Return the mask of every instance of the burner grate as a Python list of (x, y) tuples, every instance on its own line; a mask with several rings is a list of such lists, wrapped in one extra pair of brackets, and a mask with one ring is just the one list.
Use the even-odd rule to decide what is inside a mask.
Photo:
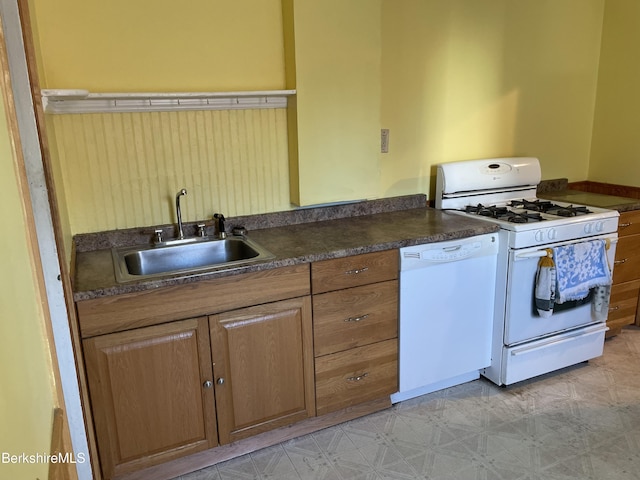
[(521, 200), (514, 200), (509, 203), (509, 207), (520, 208), (533, 211), (544, 213), (555, 206), (551, 201), (543, 200), (529, 200), (523, 199)]
[(513, 223), (523, 223), (544, 221), (545, 220), (539, 212), (531, 212), (527, 211), (521, 212), (515, 212), (507, 207), (490, 206), (486, 206), (481, 204), (466, 206), (463, 211), (466, 213), (503, 220)]
[(529, 200), (523, 199), (521, 200), (514, 200), (509, 203), (510, 207), (545, 213), (552, 215), (564, 217), (571, 217), (593, 213), (586, 206), (576, 206), (572, 205), (564, 206), (555, 204), (547, 200)]
[(571, 217), (593, 213), (587, 207), (583, 206), (575, 206), (571, 205), (567, 206), (560, 206), (556, 205), (546, 212), (558, 216), (567, 217)]
[(494, 218), (501, 218), (508, 214), (509, 210), (505, 207), (490, 206), (486, 206), (481, 204), (471, 205), (465, 207), (464, 211), (467, 213)]
[(524, 212), (522, 213), (510, 212), (510, 215), (507, 216), (506, 220), (513, 223), (526, 223), (530, 221), (538, 222), (545, 220), (539, 212)]

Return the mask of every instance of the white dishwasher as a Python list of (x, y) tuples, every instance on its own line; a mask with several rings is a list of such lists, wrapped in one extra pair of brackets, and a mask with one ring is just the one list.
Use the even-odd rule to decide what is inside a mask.
[(399, 367), (399, 391), (390, 397), (394, 403), (479, 378), (479, 370), (491, 364), (491, 348), (498, 247), (498, 234), (487, 234), (455, 240), (400, 248)]

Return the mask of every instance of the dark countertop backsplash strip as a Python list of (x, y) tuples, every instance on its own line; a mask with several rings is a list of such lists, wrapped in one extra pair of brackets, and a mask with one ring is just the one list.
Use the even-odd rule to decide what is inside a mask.
[[(305, 208), (299, 208), (288, 211), (231, 217), (226, 218), (226, 231), (230, 233), (234, 226), (244, 226), (249, 233), (254, 230), (345, 218), (426, 207), (426, 194), (416, 194), (375, 200)], [(75, 253), (111, 248), (117, 246), (142, 245), (151, 243), (155, 229), (162, 229), (166, 240), (175, 237), (175, 224), (151, 226), (74, 235)], [(196, 229), (196, 224), (206, 222), (206, 233), (211, 236), (214, 232), (215, 226), (212, 218), (205, 220), (184, 223), (184, 229), (190, 236)]]

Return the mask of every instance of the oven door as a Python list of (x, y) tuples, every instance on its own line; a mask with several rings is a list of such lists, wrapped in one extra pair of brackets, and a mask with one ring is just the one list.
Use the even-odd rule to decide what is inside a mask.
[(509, 249), (506, 299), (505, 306), (505, 322), (504, 341), (505, 345), (514, 345), (578, 327), (604, 321), (594, 317), (592, 313), (590, 297), (581, 302), (567, 302), (563, 304), (557, 304), (552, 315), (548, 318), (543, 318), (538, 314), (534, 301), (535, 279), (540, 258), (546, 254), (544, 249), (595, 239), (609, 239), (611, 243), (608, 252), (609, 265), (613, 268), (617, 238), (617, 234), (613, 233), (574, 241), (568, 241), (529, 248), (515, 250)]

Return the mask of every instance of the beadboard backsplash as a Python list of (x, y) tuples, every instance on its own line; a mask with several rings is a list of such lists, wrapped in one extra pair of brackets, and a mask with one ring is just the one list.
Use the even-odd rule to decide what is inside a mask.
[(63, 197), (71, 234), (171, 223), (175, 221), (174, 205), (176, 192), (185, 187), (189, 194), (182, 198), (182, 216), (185, 221), (208, 219), (215, 211), (234, 216), (290, 209), (287, 143), (286, 109), (267, 109), (262, 110), (240, 110), (56, 115), (49, 119), (53, 161), (57, 163), (57, 189), (64, 188)]

